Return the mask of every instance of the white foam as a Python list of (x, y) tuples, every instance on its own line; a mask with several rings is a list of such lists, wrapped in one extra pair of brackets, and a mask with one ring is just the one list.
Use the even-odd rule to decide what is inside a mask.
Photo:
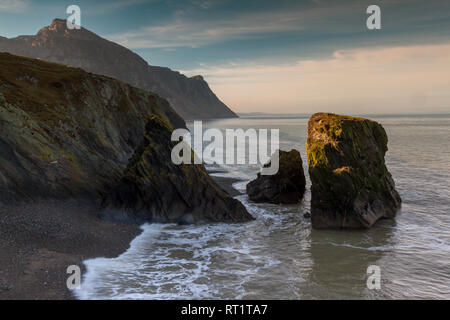
[[(271, 268), (280, 263), (275, 259), (268, 259), (266, 255), (254, 254), (259, 250), (258, 242), (252, 242), (252, 229), (251, 224), (261, 224), (259, 220), (243, 225), (214, 224), (179, 226), (172, 224), (167, 225), (157, 224), (147, 224), (142, 226), (143, 233), (133, 240), (128, 250), (117, 258), (110, 259), (102, 258), (91, 259), (84, 262), (88, 271), (84, 276), (81, 290), (75, 290), (76, 297), (80, 299), (200, 299), (221, 297), (221, 292), (229, 290), (235, 291), (236, 298), (245, 296), (244, 284), (262, 269)], [(253, 214), (260, 212), (262, 210), (253, 210)]]
[[(442, 292), (448, 292), (448, 260), (450, 249), (450, 238), (448, 212), (449, 187), (447, 174), (422, 169), (388, 157), (388, 163), (403, 199), (402, 212), (394, 222), (384, 222), (363, 234), (348, 232), (317, 232), (313, 234), (309, 223), (301, 214), (308, 209), (309, 189), (303, 204), (298, 206), (285, 206), (251, 203), (245, 193), (237, 197), (257, 220), (246, 224), (219, 224), (186, 226), (150, 224), (142, 226), (143, 233), (132, 241), (129, 249), (119, 257), (111, 259), (99, 258), (85, 261), (87, 271), (83, 278), (82, 289), (74, 292), (79, 299), (243, 299), (313, 298), (348, 297), (353, 298), (378, 297), (352, 289), (365, 284), (365, 270), (362, 266), (366, 262), (375, 261), (383, 266), (383, 276), (397, 286), (386, 286), (385, 297), (403, 298), (420, 293), (419, 297), (443, 297)], [(361, 257), (361, 272), (349, 270), (345, 277), (334, 276), (332, 285), (321, 271), (332, 265), (338, 265), (342, 257), (335, 257), (331, 254), (321, 261), (321, 255), (339, 248), (344, 247), (349, 256)], [(242, 179), (232, 185), (243, 192), (247, 183), (256, 176), (257, 168), (250, 166), (207, 165), (207, 170), (215, 171), (214, 175)], [(295, 136), (299, 124), (294, 122), (288, 131), (293, 135), (290, 141), (280, 143), (287, 149), (294, 147), (300, 150), (305, 160), (304, 138)], [(404, 283), (394, 281), (406, 276), (410, 279)], [(419, 270), (416, 275), (413, 271), (416, 266)], [(306, 133), (306, 120), (302, 127)], [(352, 275), (358, 282), (351, 282)], [(412, 283), (417, 287), (411, 290)]]

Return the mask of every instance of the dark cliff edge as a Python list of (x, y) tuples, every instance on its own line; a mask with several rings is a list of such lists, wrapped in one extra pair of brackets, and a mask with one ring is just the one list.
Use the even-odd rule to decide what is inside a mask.
[(6, 203), (17, 200), (58, 199), (76, 198), (97, 199), (105, 187), (119, 178), (135, 148), (141, 141), (144, 134), (146, 119), (153, 115), (157, 115), (172, 126), (185, 127), (184, 120), (171, 108), (167, 101), (155, 94), (144, 91), (105, 76), (94, 75), (79, 69), (28, 58), (1, 53), (0, 61), (0, 201)]
[(139, 221), (188, 223), (207, 222), (245, 222), (253, 219), (242, 204), (237, 200), (232, 198), (213, 181), (206, 171), (203, 165), (187, 164), (174, 165), (171, 160), (171, 146), (176, 145), (171, 140), (171, 132), (169, 126), (154, 115), (147, 121), (145, 136), (141, 144), (137, 147), (126, 168), (121, 179), (104, 197), (102, 203), (104, 208), (103, 215), (120, 215), (125, 212), (127, 216)]
[(87, 71), (112, 77), (136, 87), (153, 92), (168, 100), (177, 113), (187, 120), (193, 119), (233, 118), (238, 116), (218, 99), (201, 76), (196, 76), (189, 78), (168, 68), (148, 65), (146, 61), (130, 50), (113, 42), (107, 40), (83, 28), (79, 30), (67, 30), (65, 20), (55, 19), (50, 26), (44, 27), (35, 36), (21, 36), (10, 39), (0, 37), (0, 52), (7, 52), (18, 55), (30, 57), (81, 68)]
[[(185, 127), (185, 123), (170, 106), (167, 101), (157, 95), (104, 76), (91, 74), (80, 69), (2, 53), (0, 59), (0, 200), (4, 203), (26, 200), (49, 199), (84, 199), (97, 200), (101, 198), (122, 181), (123, 175), (136, 180), (131, 182), (141, 186), (144, 180), (146, 192), (132, 194), (135, 203), (146, 202), (152, 207), (152, 218), (147, 215), (143, 219), (150, 222), (159, 212), (172, 208), (171, 213), (177, 212), (179, 220), (183, 215), (193, 214), (192, 222), (203, 221), (244, 221), (252, 219), (244, 207), (216, 185), (206, 172), (203, 165), (174, 165), (171, 160), (171, 133), (174, 128)], [(166, 215), (161, 212), (159, 221), (174, 221)], [(137, 172), (137, 158), (142, 159), (142, 171)], [(132, 204), (128, 202), (127, 209), (132, 208)], [(190, 194), (185, 186), (190, 186)]]

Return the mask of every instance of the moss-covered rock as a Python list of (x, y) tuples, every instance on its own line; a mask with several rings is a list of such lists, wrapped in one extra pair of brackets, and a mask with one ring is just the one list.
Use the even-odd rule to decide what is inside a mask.
[(103, 200), (103, 217), (127, 216), (139, 221), (192, 223), (197, 222), (225, 222), (240, 222), (252, 220), (251, 216), (240, 202), (232, 198), (215, 183), (208, 175), (203, 165), (189, 164), (174, 165), (171, 159), (171, 150), (176, 143), (171, 141), (171, 129), (163, 122), (153, 115), (149, 120), (146, 126), (146, 131), (143, 141), (136, 149), (128, 164), (119, 183), (106, 194)]
[(318, 113), (313, 115), (309, 121), (308, 127), (307, 152), (310, 178), (312, 183), (311, 214), (313, 228), (370, 228), (379, 218), (390, 218), (394, 217), (401, 204), (401, 199), (395, 188), (394, 182), (385, 165), (384, 157), (387, 150), (387, 143), (388, 139), (385, 131), (379, 123), (367, 119), (324, 113)]
[[(137, 188), (134, 194), (123, 193), (128, 200), (135, 199), (134, 207), (143, 220), (162, 220), (169, 221), (189, 219), (187, 213), (192, 214), (193, 220), (234, 221), (244, 221), (252, 219), (243, 206), (229, 196), (212, 181), (202, 166), (174, 166), (170, 160), (171, 133), (174, 128), (185, 128), (185, 122), (170, 106), (168, 102), (157, 95), (128, 85), (114, 79), (89, 73), (79, 69), (38, 60), (0, 53), (0, 203), (42, 199), (83, 199), (92, 200), (105, 199), (116, 186), (123, 186), (128, 182)], [(141, 204), (150, 208), (147, 213), (141, 214)], [(127, 201), (125, 206), (131, 209), (131, 202)]]
[[(257, 178), (247, 184), (246, 191), (250, 200), (258, 203), (291, 204), (298, 203), (303, 197), (305, 190), (305, 178), (302, 163), (301, 155), (297, 150), (293, 149), (288, 152), (280, 150), (279, 153), (279, 169), (277, 173), (273, 175), (262, 175), (258, 173)], [(270, 162), (266, 165), (266, 167), (270, 167)]]
[(80, 69), (12, 55), (0, 52), (0, 202), (4, 203), (43, 198), (81, 198), (96, 199), (105, 190), (105, 186), (115, 183), (120, 176), (134, 150), (144, 135), (146, 119), (155, 114), (172, 127), (186, 127), (183, 119), (171, 108), (167, 102), (156, 95), (130, 86), (108, 77), (91, 74)]

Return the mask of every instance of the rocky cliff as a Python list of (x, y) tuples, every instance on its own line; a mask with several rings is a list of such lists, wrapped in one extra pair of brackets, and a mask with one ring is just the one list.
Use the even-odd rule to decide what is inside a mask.
[[(170, 206), (184, 206), (184, 200), (166, 196), (174, 189), (183, 190), (188, 184), (194, 191), (208, 189), (210, 199), (198, 197), (182, 214), (187, 214), (196, 210), (196, 217), (204, 216), (208, 221), (209, 210), (220, 212), (213, 221), (241, 221), (251, 218), (243, 207), (219, 188), (205, 172), (203, 166), (194, 166), (188, 169), (190, 175), (182, 175), (166, 156), (170, 151), (170, 143), (159, 138), (169, 137), (174, 127), (185, 127), (184, 121), (170, 106), (168, 102), (157, 95), (104, 76), (91, 74), (80, 69), (2, 53), (0, 57), (0, 202), (6, 203), (25, 200), (48, 199), (99, 199), (107, 195), (133, 167), (144, 142), (152, 139), (153, 157), (138, 177), (158, 188), (158, 194), (152, 194), (151, 198), (143, 199), (149, 194), (133, 194), (135, 201), (159, 203), (161, 209)], [(160, 179), (156, 172), (170, 172), (169, 183)], [(211, 198), (221, 199), (225, 204), (217, 205)]]
[(401, 199), (395, 188), (394, 182), (385, 165), (384, 157), (387, 150), (387, 143), (388, 139), (385, 131), (379, 123), (366, 119), (332, 114), (318, 113), (311, 117), (308, 126), (307, 152), (311, 182), (311, 216), (313, 228), (370, 228), (379, 218), (393, 218), (400, 207)]
[(136, 149), (126, 168), (120, 181), (103, 198), (104, 216), (116, 216), (126, 212), (129, 217), (139, 220), (158, 222), (165, 221), (187, 223), (214, 221), (226, 221), (241, 222), (253, 219), (239, 201), (232, 198), (215, 183), (208, 175), (203, 165), (186, 164), (176, 165), (171, 162), (171, 148), (177, 143), (171, 141), (171, 130), (164, 122), (155, 116), (150, 118), (146, 126), (145, 138)]
[(185, 119), (231, 118), (238, 116), (218, 99), (201, 76), (196, 76), (189, 78), (175, 71), (163, 67), (151, 66), (139, 56), (126, 48), (102, 38), (95, 34), (83, 28), (79, 30), (67, 30), (65, 20), (55, 19), (50, 26), (42, 28), (35, 36), (20, 36), (16, 38), (10, 39), (0, 37), (0, 52), (5, 52), (82, 68), (87, 71), (109, 76), (143, 89), (154, 92), (168, 100), (172, 107)]

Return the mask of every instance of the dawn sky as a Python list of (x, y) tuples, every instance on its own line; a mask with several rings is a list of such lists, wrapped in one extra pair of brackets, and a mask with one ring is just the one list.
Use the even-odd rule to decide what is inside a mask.
[[(220, 99), (237, 112), (302, 113), (325, 111), (357, 114), (396, 113), (450, 113), (450, 1), (389, 0), (379, 1), (353, 0), (266, 1), (198, 0), (184, 1), (164, 0), (61, 1), (39, 0), (0, 0), (0, 36), (11, 37), (26, 34), (33, 34), (56, 18), (67, 18), (66, 9), (71, 4), (79, 5), (82, 13), (81, 22), (83, 27), (133, 50), (153, 65), (166, 66), (189, 75), (202, 74)], [(366, 26), (366, 9), (372, 3), (381, 7), (382, 30), (368, 30)]]

